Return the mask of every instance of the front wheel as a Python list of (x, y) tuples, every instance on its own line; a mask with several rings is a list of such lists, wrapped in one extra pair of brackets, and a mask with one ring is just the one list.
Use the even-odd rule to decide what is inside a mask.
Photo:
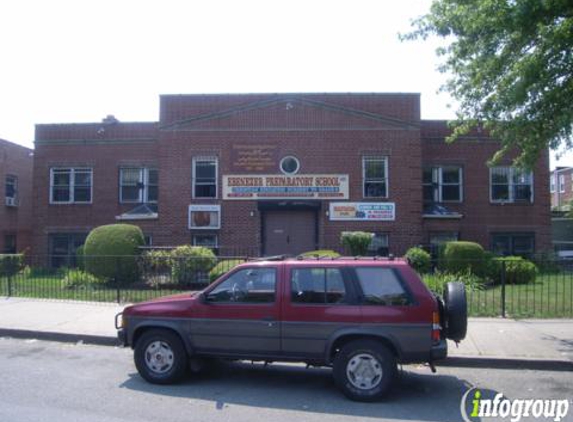
[(341, 348), (334, 360), (333, 373), (336, 384), (348, 398), (356, 401), (371, 402), (381, 399), (388, 391), (397, 373), (396, 357), (386, 346), (375, 340), (357, 340), (349, 343)]
[(188, 360), (185, 348), (181, 340), (177, 334), (168, 330), (154, 329), (144, 333), (137, 342), (134, 352), (134, 361), (140, 375), (149, 382), (156, 384), (170, 384), (181, 380), (185, 374)]

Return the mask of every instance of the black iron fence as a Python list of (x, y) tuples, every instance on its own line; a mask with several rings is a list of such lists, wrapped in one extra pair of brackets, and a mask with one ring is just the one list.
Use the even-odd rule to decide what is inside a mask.
[[(202, 289), (215, 279), (240, 263), (252, 259), (247, 256), (183, 257), (163, 256), (159, 253), (154, 255), (93, 257), (84, 257), (72, 267), (53, 268), (53, 256), (27, 256), (24, 261), (12, 265), (0, 264), (0, 296), (127, 303), (143, 301), (167, 295)], [(454, 272), (435, 267), (431, 272), (422, 276), (427, 285), (439, 293), (448, 281), (461, 280), (467, 285), (469, 315), (474, 316), (498, 316), (518, 318), (556, 318), (573, 317), (573, 260), (544, 259), (533, 259), (533, 267), (516, 263), (511, 259), (497, 261), (494, 266), (477, 269), (469, 262), (458, 271)]]

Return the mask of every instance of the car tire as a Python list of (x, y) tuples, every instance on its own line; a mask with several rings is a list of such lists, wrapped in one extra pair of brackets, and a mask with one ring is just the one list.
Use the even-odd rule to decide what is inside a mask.
[(371, 402), (380, 400), (389, 390), (396, 376), (397, 370), (396, 358), (390, 349), (380, 342), (375, 340), (355, 340), (343, 346), (335, 357), (333, 364), (333, 374), (336, 385), (346, 396), (352, 400), (364, 402)]
[(186, 373), (187, 368), (188, 358), (185, 348), (179, 336), (175, 333), (169, 330), (161, 329), (154, 329), (145, 332), (137, 341), (134, 352), (134, 359), (136, 367), (140, 375), (147, 381), (154, 384), (171, 384), (180, 381)]
[(465, 338), (467, 331), (467, 324), (468, 320), (467, 313), (467, 298), (464, 284), (459, 282), (451, 282), (446, 284), (443, 295), (444, 303), (444, 326), (446, 338), (458, 342)]

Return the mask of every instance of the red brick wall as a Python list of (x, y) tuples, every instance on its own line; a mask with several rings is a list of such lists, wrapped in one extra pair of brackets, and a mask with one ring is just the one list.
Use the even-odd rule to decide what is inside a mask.
[[(533, 173), (534, 193), (533, 204), (515, 203), (496, 204), (490, 203), (489, 170), (486, 164), (499, 147), (498, 143), (478, 133), (474, 133), (468, 138), (459, 140), (452, 144), (445, 144), (444, 135), (448, 130), (445, 122), (428, 121), (423, 123), (422, 129), (423, 161), (424, 165), (460, 165), (463, 169), (463, 200), (461, 204), (448, 203), (447, 208), (461, 213), (464, 217), (459, 220), (438, 220), (424, 219), (424, 242), (428, 242), (430, 231), (456, 231), (460, 233), (460, 239), (465, 240), (477, 241), (486, 248), (490, 247), (491, 234), (495, 232), (535, 232), (535, 246), (537, 251), (551, 250), (549, 193), (548, 189), (549, 165), (548, 154), (544, 154), (539, 160)], [(510, 165), (512, 160), (508, 157), (499, 165)]]
[[(17, 241), (17, 251), (24, 251), (30, 247), (31, 238), (30, 240), (32, 219), (31, 215), (32, 209), (32, 177), (33, 163), (32, 150), (16, 144), (0, 139), (0, 254), (4, 249), (4, 235), (9, 234), (15, 234)], [(5, 175), (12, 175), (17, 176), (18, 190), (18, 207), (7, 207), (5, 204)]]
[[(396, 202), (396, 222), (331, 222), (326, 214), (329, 201), (322, 201), (318, 224), (318, 247), (339, 249), (339, 232), (351, 230), (375, 231), (389, 234), (390, 252), (401, 255), (410, 246), (426, 242), (429, 231), (459, 231), (464, 239), (475, 240), (489, 247), (489, 233), (496, 231), (532, 231), (536, 233), (536, 248), (542, 250), (550, 247), (549, 224), (548, 161), (546, 156), (542, 158), (535, 172), (535, 202), (531, 205), (494, 205), (489, 203), (489, 173), (485, 163), (499, 145), (489, 140), (464, 140), (450, 146), (444, 145), (445, 123), (420, 121), (419, 95), (415, 94), (255, 94), (251, 95), (205, 95), (161, 96), (161, 123), (57, 125), (39, 125), (36, 132), (34, 242), (37, 253), (47, 253), (47, 234), (56, 232), (87, 231), (96, 226), (115, 222), (115, 216), (134, 206), (118, 204), (119, 167), (123, 165), (157, 165), (159, 169), (159, 220), (136, 223), (152, 238), (154, 245), (175, 245), (189, 243), (193, 233), (188, 228), (188, 205), (193, 204), (222, 204), (222, 227), (217, 232), (220, 246), (228, 250), (257, 251), (261, 244), (261, 215), (256, 201), (221, 201), (221, 175), (240, 173), (233, 165), (232, 145), (264, 144), (276, 146), (275, 166), (260, 173), (280, 173), (278, 160), (285, 155), (296, 155), (301, 164), (300, 174), (348, 174), (350, 182), (350, 201), (362, 201), (362, 155), (383, 155), (389, 158), (389, 197), (375, 202)], [(464, 169), (464, 203), (453, 207), (465, 216), (460, 220), (428, 220), (422, 218), (422, 164), (461, 164)], [(93, 205), (49, 205), (49, 167), (60, 166), (93, 166), (94, 172)], [(192, 157), (206, 155), (219, 157), (218, 199), (192, 199)]]

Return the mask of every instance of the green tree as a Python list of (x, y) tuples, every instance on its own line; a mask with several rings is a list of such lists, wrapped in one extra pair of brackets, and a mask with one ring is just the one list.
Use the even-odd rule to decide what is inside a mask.
[(415, 30), (401, 39), (424, 39), (433, 34), (446, 40), (447, 47), (438, 48), (437, 52), (444, 60), (439, 70), (451, 75), (441, 90), (449, 92), (459, 103), (458, 118), (453, 124), (453, 133), (447, 140), (451, 142), (482, 124), (492, 136), (500, 140), (501, 148), (492, 158), (493, 164), (507, 153), (517, 148), (516, 165), (530, 169), (547, 146), (555, 150), (572, 148), (573, 109), (573, 2), (569, 0), (434, 0), (429, 13), (414, 21)]

